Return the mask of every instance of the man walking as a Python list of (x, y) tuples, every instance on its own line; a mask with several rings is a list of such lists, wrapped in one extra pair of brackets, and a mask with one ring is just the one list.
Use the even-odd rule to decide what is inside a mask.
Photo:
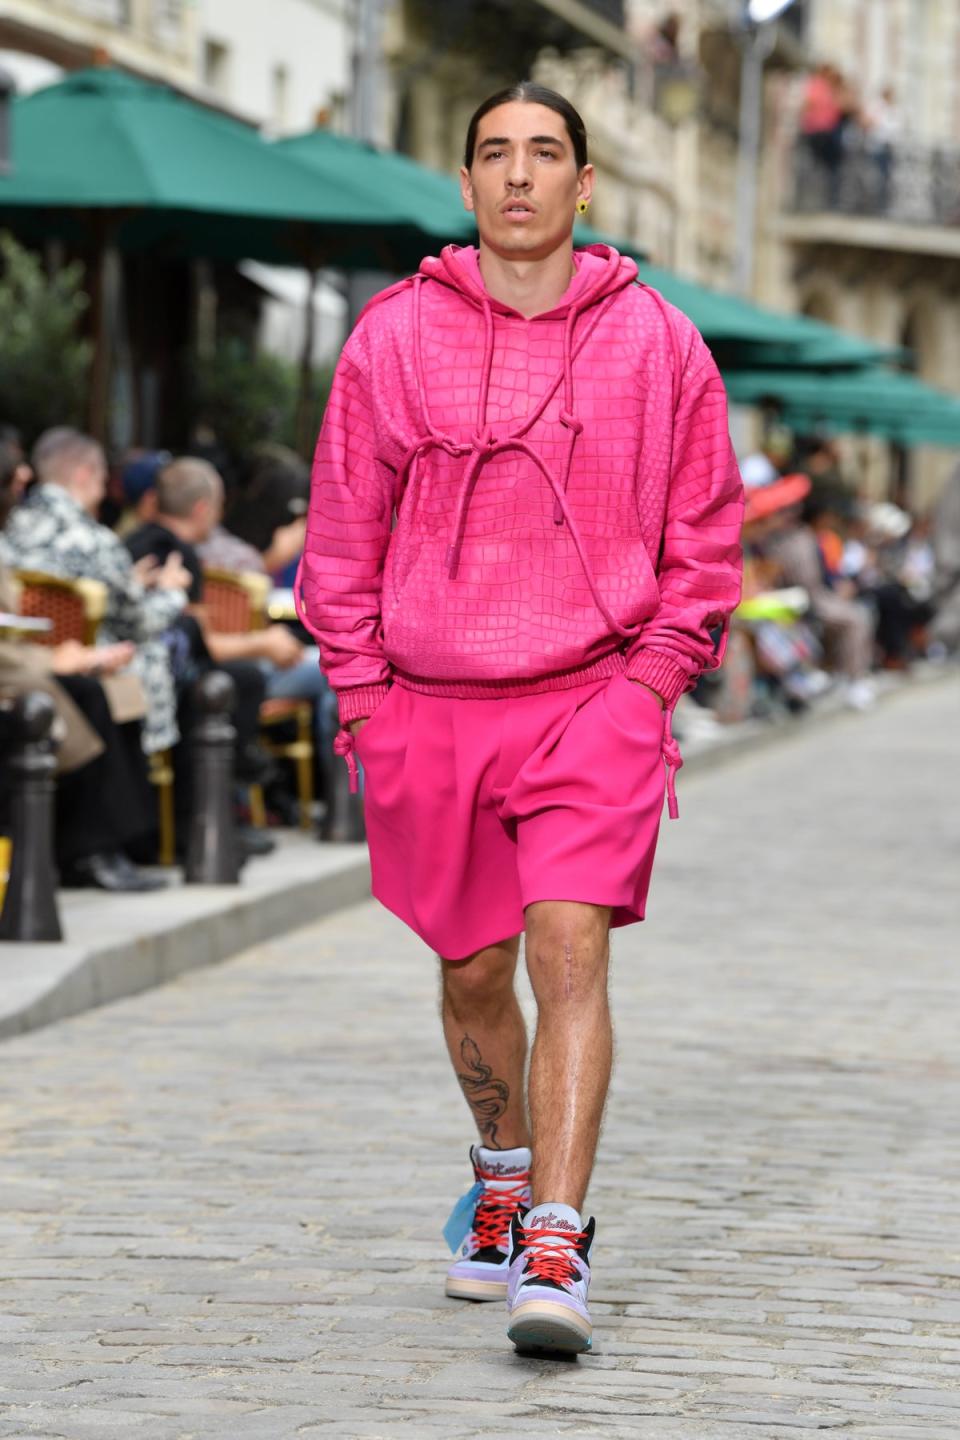
[[(447, 1294), (477, 1299), (508, 1298), (509, 1334), (518, 1347), (578, 1352), (592, 1343), (587, 1298), (595, 1221), (581, 1217), (611, 1071), (612, 1036), (607, 997), (609, 929), (643, 919), (666, 779), (672, 815), (678, 754), (669, 721), (678, 697), (721, 660), (727, 621), (739, 598), (742, 488), (728, 438), (724, 387), (694, 326), (636, 279), (636, 265), (606, 245), (573, 250), (573, 216), (586, 210), (594, 185), (582, 119), (562, 95), (525, 82), (486, 100), (469, 123), (461, 182), (465, 206), (477, 216), (479, 248), (451, 246), (366, 306), (341, 356), (317, 448), (299, 598), (340, 704), (338, 744), (356, 784), (356, 749), (365, 770), (364, 800), (374, 893), (440, 955), (444, 1036), (482, 1142), (470, 1149), (476, 1183), (447, 1228), (458, 1255), (447, 1275)], [(529, 1119), (523, 1096), (527, 1038), (513, 983), (521, 933), (539, 1016), (529, 1072)]]

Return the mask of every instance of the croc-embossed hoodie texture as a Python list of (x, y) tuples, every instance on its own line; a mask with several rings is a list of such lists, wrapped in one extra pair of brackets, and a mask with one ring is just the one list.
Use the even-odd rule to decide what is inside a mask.
[(529, 318), (487, 294), (474, 247), (448, 246), (413, 275), (375, 296), (361, 314), (339, 360), (316, 449), (306, 545), (297, 586), (304, 620), (318, 640), (324, 670), (338, 695), (341, 723), (373, 713), (394, 677), (414, 689), (445, 696), (491, 697), (563, 688), (622, 671), (661, 693), (669, 710), (703, 670), (720, 663), (711, 630), (726, 626), (740, 596), (742, 485), (729, 440), (724, 388), (707, 347), (689, 320), (637, 280), (636, 264), (605, 244), (574, 251), (575, 276), (552, 310)]

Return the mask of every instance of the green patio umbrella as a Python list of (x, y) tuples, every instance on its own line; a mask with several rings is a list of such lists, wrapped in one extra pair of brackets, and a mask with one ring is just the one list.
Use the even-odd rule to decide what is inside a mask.
[[(355, 139), (318, 129), (274, 142), (274, 148), (297, 158), (312, 170), (327, 188), (334, 191), (344, 176), (382, 197), (383, 224), (417, 224), (438, 242), (437, 249), (446, 243), (473, 244), (477, 234), (472, 214), (464, 210), (457, 181), (450, 176), (431, 169), (398, 152), (385, 151)], [(610, 238), (578, 219), (574, 234), (576, 245), (604, 242), (640, 261), (644, 253), (627, 240)]]
[(198, 103), (169, 88), (110, 68), (94, 68), (75, 73), (14, 103), (11, 174), (0, 176), (0, 218), (19, 219), (72, 239), (82, 235), (92, 216), (111, 214), (115, 243), (123, 250), (213, 258), (300, 264), (306, 252), (322, 253), (323, 264), (406, 267), (421, 250), (426, 232), (410, 210), (391, 209), (388, 195), (343, 168), (335, 186), (317, 185), (314, 173), (280, 147), (266, 143), (255, 129)]
[(166, 258), (249, 259), (298, 265), (314, 273), (321, 265), (398, 270), (413, 269), (433, 241), (410, 208), (392, 208), (385, 190), (341, 171), (335, 185), (325, 186), (296, 157), (266, 143), (254, 129), (164, 87), (111, 68), (82, 70), (14, 102), (11, 171), (0, 177), (0, 219), (29, 242), (55, 237), (97, 256), (92, 272), (96, 345), (91, 383), (91, 426), (97, 435), (104, 434), (110, 361), (106, 302), (108, 258), (113, 250)]
[(888, 359), (902, 359), (903, 351), (864, 339), (802, 315), (782, 313), (752, 303), (741, 298), (707, 288), (656, 266), (641, 264), (639, 277), (658, 291), (693, 321), (711, 348), (720, 367), (726, 372), (734, 369), (851, 367)]
[(752, 405), (774, 404), (785, 422), (792, 427), (814, 429), (825, 427), (839, 432), (877, 435), (907, 446), (924, 443), (960, 448), (960, 398), (937, 389), (904, 372), (875, 365), (845, 372), (821, 373), (790, 370), (725, 371), (724, 378), (731, 400)]

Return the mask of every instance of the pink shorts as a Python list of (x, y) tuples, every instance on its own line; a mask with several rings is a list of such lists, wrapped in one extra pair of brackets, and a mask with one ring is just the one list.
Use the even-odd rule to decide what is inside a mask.
[(643, 919), (664, 797), (663, 714), (651, 691), (620, 674), (561, 691), (498, 699), (452, 699), (420, 694), (395, 683), (356, 739), (356, 751), (364, 770), (364, 807), (374, 895), (445, 959), (459, 959), (524, 931), (524, 907), (538, 900), (568, 900), (611, 906), (613, 927)]

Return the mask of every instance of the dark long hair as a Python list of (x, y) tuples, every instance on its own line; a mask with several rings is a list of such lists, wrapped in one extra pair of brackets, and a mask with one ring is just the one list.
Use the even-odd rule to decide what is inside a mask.
[(528, 81), (523, 81), (502, 90), (487, 98), (475, 111), (468, 125), (464, 155), (465, 168), (470, 169), (473, 161), (479, 122), (487, 113), (501, 105), (512, 102), (539, 104), (556, 112), (564, 121), (574, 149), (577, 171), (581, 170), (588, 162), (587, 132), (582, 118), (571, 102), (557, 92), (544, 86)]
[[(23, 462), (23, 455), (18, 439), (8, 438), (7, 434), (0, 432), (0, 530), (2, 530), (16, 499), (13, 487), (18, 468)], [(0, 427), (5, 432), (6, 427)]]

